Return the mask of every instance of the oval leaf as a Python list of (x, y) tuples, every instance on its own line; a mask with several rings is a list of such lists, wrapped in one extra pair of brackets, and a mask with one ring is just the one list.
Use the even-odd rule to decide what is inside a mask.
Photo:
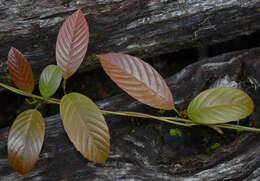
[(104, 163), (107, 159), (109, 153), (110, 141), (109, 131), (106, 123), (102, 114), (97, 106), (87, 97), (81, 94), (77, 93), (71, 93), (64, 96), (61, 101), (60, 108), (60, 115), (63, 122), (64, 127), (70, 139), (76, 148), (83, 156), (92, 161), (99, 163)]
[(46, 67), (41, 74), (39, 82), (39, 88), (40, 92), (43, 97), (49, 97), (53, 95), (57, 90), (61, 82), (62, 76), (62, 72), (60, 68), (58, 66), (54, 65), (50, 65)]
[(174, 108), (173, 100), (171, 92), (169, 88), (164, 80), (160, 75), (152, 66), (138, 58), (126, 54), (116, 53), (108, 53), (110, 54), (99, 55), (97, 56), (99, 59), (103, 68), (110, 78), (120, 87), (130, 95), (139, 101), (152, 107), (160, 109), (170, 110)]
[(34, 80), (34, 79), (31, 67), (28, 61), (23, 55), (21, 52), (14, 48), (11, 48), (8, 55), (8, 69), (13, 81), (19, 89), (23, 90), (23, 91), (31, 93), (33, 90), (35, 85)]
[(89, 37), (89, 31), (87, 23), (85, 18), (81, 10), (78, 10), (66, 19), (59, 31), (59, 32), (56, 44), (56, 58), (57, 64), (62, 70), (64, 79), (68, 79), (79, 67), (82, 62), (88, 47)]
[(191, 120), (197, 123), (202, 124), (216, 124), (225, 123), (233, 121), (237, 121), (244, 118), (248, 116), (253, 112), (254, 106), (252, 99), (244, 92), (238, 89), (229, 87), (218, 87), (216, 88), (209, 89), (202, 92), (191, 101), (188, 107), (188, 115)]
[(8, 156), (13, 169), (22, 174), (29, 172), (34, 166), (38, 158), (43, 144), (45, 128), (44, 120), (39, 111), (35, 110), (28, 110), (18, 115), (11, 128), (9, 133), (8, 140)]

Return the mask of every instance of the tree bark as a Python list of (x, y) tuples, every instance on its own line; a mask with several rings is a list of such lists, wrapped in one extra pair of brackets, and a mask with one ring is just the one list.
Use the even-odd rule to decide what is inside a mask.
[[(8, 128), (0, 130), (0, 176), (3, 181), (10, 180), (125, 180), (129, 179), (142, 180), (164, 180), (183, 181), (187, 180), (191, 181), (206, 180), (210, 181), (227, 180), (239, 180), (246, 181), (257, 180), (260, 176), (260, 144), (259, 134), (253, 133), (244, 133), (236, 136), (235, 140), (228, 144), (222, 146), (210, 154), (196, 154), (192, 156), (184, 156), (170, 149), (164, 139), (161, 130), (169, 125), (150, 120), (145, 126), (134, 126), (129, 118), (113, 116), (105, 116), (110, 129), (111, 139), (111, 149), (109, 158), (106, 164), (97, 164), (88, 161), (78, 153), (69, 140), (62, 126), (60, 118), (56, 115), (46, 119), (46, 134), (43, 149), (35, 168), (29, 173), (25, 175), (19, 175), (13, 171), (8, 161), (7, 154), (7, 142)], [(195, 63), (187, 67), (177, 74), (167, 79), (167, 83), (173, 93), (176, 107), (181, 110), (187, 107), (188, 102), (200, 92), (222, 81), (226, 84), (225, 82), (236, 83), (238, 87), (248, 90), (254, 90), (251, 93), (255, 103), (255, 111), (249, 118), (250, 126), (256, 127), (260, 127), (260, 109), (259, 104), (260, 98), (259, 94), (260, 70), (260, 48), (224, 54), (219, 56)], [(97, 103), (101, 109), (123, 111), (153, 112), (157, 111), (137, 102), (125, 94), (119, 95)], [(185, 132), (190, 132), (191, 128), (185, 128)], [(195, 136), (196, 132), (191, 136)], [(203, 130), (208, 128), (203, 127)], [(228, 134), (225, 129), (225, 134)]]
[(55, 47), (56, 39), (59, 28), (66, 17), (72, 14), (76, 9), (81, 8), (85, 15), (90, 27), (90, 42), (85, 63), (80, 67), (85, 70), (98, 66), (96, 56), (94, 55), (107, 52), (123, 52), (142, 57), (149, 57), (192, 47), (198, 47), (228, 40), (241, 35), (247, 35), (260, 29), (260, 16), (259, 12), (260, 4), (260, 0), (252, 0), (248, 1), (242, 0), (155, 0), (81, 0), (74, 1), (70, 0), (58, 0), (54, 1), (44, 0), (40, 1), (36, 0), (23, 0), (19, 1), (9, 0), (0, 0), (0, 73), (7, 73), (7, 55), (11, 46), (18, 48), (30, 60), (37, 78), (44, 66), (55, 63)]

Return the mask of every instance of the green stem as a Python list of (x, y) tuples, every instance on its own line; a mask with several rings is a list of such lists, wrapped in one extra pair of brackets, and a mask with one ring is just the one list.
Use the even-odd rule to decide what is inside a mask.
[(162, 117), (162, 118), (170, 120), (175, 120), (187, 123), (195, 125), (198, 125), (194, 123), (190, 120), (182, 118), (176, 117)]
[[(260, 129), (259, 128), (255, 128), (243, 126), (231, 124), (215, 124), (217, 125), (212, 125), (213, 126), (221, 128), (231, 129), (235, 130), (244, 131), (259, 132), (260, 132)], [(187, 123), (189, 123), (193, 125), (199, 125), (201, 124), (196, 124), (194, 123), (190, 120), (185, 119), (181, 118), (169, 117), (163, 117), (164, 119), (173, 120), (181, 121)], [(210, 125), (204, 125), (206, 126), (210, 126)]]
[(229, 124), (221, 124), (217, 125), (214, 125), (220, 128), (232, 129), (233, 130), (244, 131), (259, 132), (260, 132), (260, 129), (258, 128), (249, 127), (237, 125)]
[(35, 109), (39, 109), (39, 108), (43, 103), (42, 102), (38, 102), (35, 108)]
[(38, 101), (34, 98), (31, 99), (33, 100), (30, 100), (27, 98), (25, 99), (28, 104), (36, 104), (37, 102)]
[(64, 92), (65, 95), (66, 93), (66, 85), (67, 79), (64, 79), (62, 83), (62, 87)]
[(49, 103), (60, 104), (60, 100), (52, 98), (45, 98), (31, 93), (25, 92), (21, 90), (15, 88), (2, 83), (0, 83), (0, 87), (1, 86), (11, 91), (20, 95), (21, 95), (34, 98), (37, 99), (43, 100)]
[(173, 106), (173, 110), (177, 113), (178, 116), (182, 117), (181, 113), (174, 107)]
[[(134, 112), (117, 112), (102, 110), (100, 111), (104, 114), (109, 114), (125, 116), (135, 117), (146, 118), (150, 118), (158, 120), (172, 124), (184, 126), (189, 127), (193, 125), (191, 124), (184, 123), (178, 122), (178, 118), (174, 119), (173, 117), (171, 120), (166, 119), (166, 117), (153, 116), (153, 115), (146, 114)], [(177, 121), (173, 121), (176, 120), (177, 120)]]
[[(176, 117), (162, 117), (145, 114), (141, 113), (133, 112), (117, 112), (102, 110), (100, 111), (104, 114), (109, 114), (125, 116), (137, 117), (144, 118), (150, 118), (158, 120), (172, 124), (184, 126), (189, 127), (197, 125), (201, 125), (199, 124), (194, 123), (190, 120), (185, 119)], [(243, 126), (236, 125), (230, 124), (215, 124), (217, 125), (212, 125), (219, 128), (223, 128), (235, 130), (243, 131), (260, 132), (260, 130), (259, 128), (255, 128)], [(210, 125), (206, 125), (204, 126), (208, 126)], [(182, 122), (177, 122), (180, 121)], [(183, 122), (185, 123), (182, 123)]]

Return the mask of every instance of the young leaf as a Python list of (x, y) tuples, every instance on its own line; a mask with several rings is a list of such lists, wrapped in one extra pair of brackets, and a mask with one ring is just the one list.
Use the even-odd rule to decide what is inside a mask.
[(35, 110), (28, 110), (18, 115), (11, 128), (9, 133), (8, 140), (8, 156), (13, 169), (22, 174), (29, 172), (34, 166), (38, 158), (43, 144), (45, 128), (44, 120), (39, 111)]
[(23, 90), (23, 91), (31, 93), (33, 91), (35, 83), (34, 84), (34, 79), (31, 67), (28, 61), (23, 55), (21, 52), (14, 48), (11, 48), (8, 55), (8, 69), (10, 74), (13, 81), (19, 89)]
[(242, 119), (248, 116), (253, 112), (254, 106), (252, 99), (244, 92), (238, 89), (229, 87), (218, 87), (216, 88), (209, 89), (202, 92), (191, 101), (188, 107), (188, 115), (191, 120), (197, 123), (202, 124), (216, 124), (225, 123)]
[(62, 76), (62, 71), (58, 66), (54, 65), (48, 65), (43, 71), (40, 77), (39, 84), (39, 88), (40, 92), (43, 97), (49, 97), (53, 95), (57, 90), (61, 82)]
[(109, 153), (110, 141), (109, 131), (106, 123), (102, 114), (97, 106), (87, 97), (81, 94), (77, 93), (71, 93), (64, 96), (61, 101), (60, 108), (60, 115), (63, 122), (64, 127), (70, 139), (76, 148), (83, 156), (92, 161), (99, 163), (104, 163), (107, 159)]
[(81, 10), (80, 9), (74, 13), (66, 19), (59, 31), (59, 32), (56, 44), (56, 58), (57, 64), (62, 70), (64, 79), (68, 79), (78, 68), (82, 62), (88, 47), (89, 37), (89, 31), (87, 23), (85, 18)]
[(170, 90), (163, 78), (160, 75), (152, 66), (138, 58), (126, 54), (116, 53), (108, 53), (110, 54), (97, 55), (100, 61), (103, 68), (110, 78), (120, 87), (130, 95), (139, 101), (152, 107), (160, 109), (170, 110), (174, 108), (173, 98)]

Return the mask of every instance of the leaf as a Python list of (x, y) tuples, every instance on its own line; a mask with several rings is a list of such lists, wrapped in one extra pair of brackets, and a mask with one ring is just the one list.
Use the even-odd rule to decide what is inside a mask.
[(64, 127), (70, 139), (76, 148), (83, 156), (92, 161), (99, 163), (104, 163), (107, 159), (109, 153), (110, 141), (109, 131), (106, 123), (102, 114), (97, 106), (87, 97), (81, 94), (77, 93), (71, 93), (64, 96), (61, 101), (60, 108), (60, 115), (63, 122)]
[(14, 48), (11, 48), (8, 55), (8, 69), (13, 81), (19, 89), (23, 90), (23, 91), (31, 93), (33, 91), (35, 83), (34, 84), (34, 79), (31, 67), (28, 61), (23, 55), (21, 52)]
[(48, 65), (43, 71), (40, 77), (39, 84), (39, 88), (40, 92), (43, 97), (49, 97), (53, 95), (57, 90), (61, 82), (62, 76), (62, 71), (58, 66), (54, 65)]
[(28, 110), (18, 115), (11, 128), (9, 133), (8, 140), (8, 156), (13, 169), (22, 174), (29, 172), (34, 166), (39, 156), (43, 143), (44, 138), (45, 128), (44, 120), (39, 111), (35, 110)]
[(244, 118), (248, 116), (252, 113), (254, 108), (254, 104), (251, 98), (244, 92), (238, 89), (229, 87), (219, 87), (215, 88), (209, 89), (202, 92), (191, 101), (188, 107), (188, 115), (191, 120), (197, 123), (202, 124), (216, 124), (225, 123), (233, 121), (237, 121)]
[(173, 98), (170, 90), (163, 78), (160, 75), (152, 66), (138, 58), (126, 54), (116, 53), (108, 53), (110, 54), (97, 55), (100, 61), (103, 68), (110, 78), (120, 87), (130, 95), (139, 101), (152, 107), (160, 109), (170, 110), (174, 108)]
[(82, 62), (85, 55), (88, 47), (89, 37), (89, 31), (87, 23), (85, 18), (81, 10), (80, 9), (74, 13), (66, 19), (59, 31), (59, 32), (56, 44), (56, 58), (57, 64), (62, 70), (64, 79), (68, 79), (72, 74), (76, 72)]

